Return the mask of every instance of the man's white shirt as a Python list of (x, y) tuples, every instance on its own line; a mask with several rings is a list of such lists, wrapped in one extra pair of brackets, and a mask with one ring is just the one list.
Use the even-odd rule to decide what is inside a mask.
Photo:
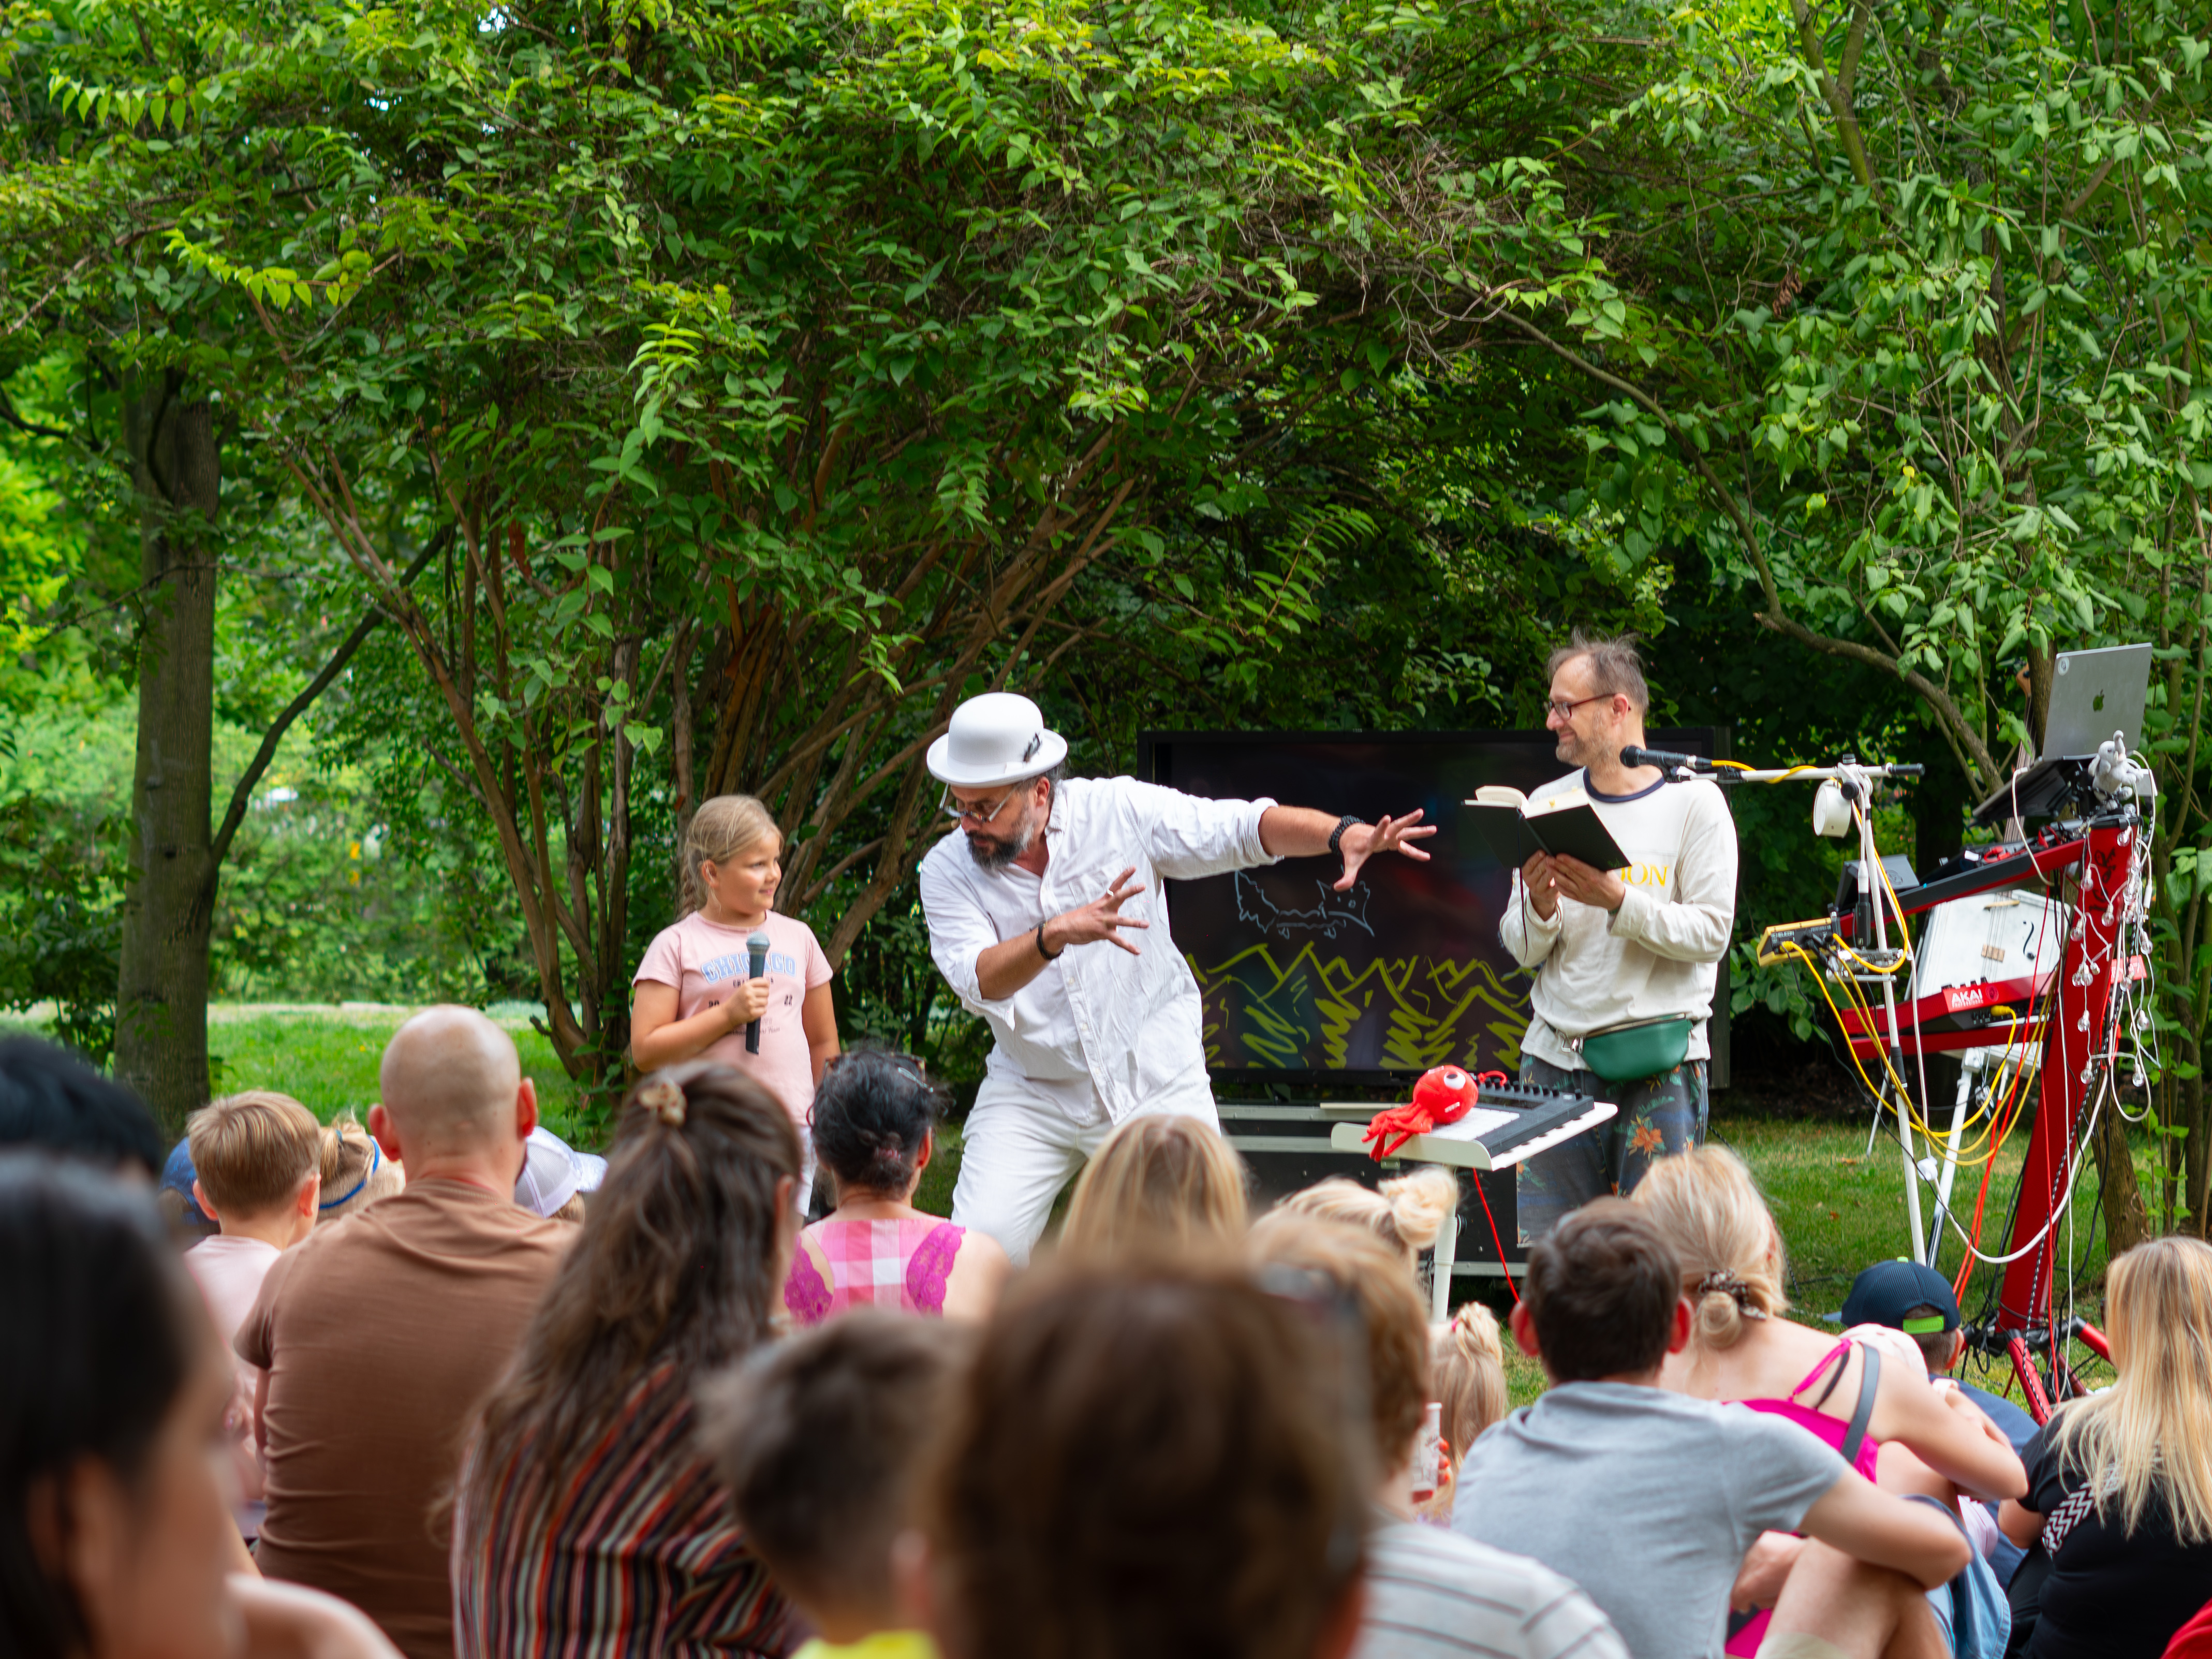
[[(962, 832), (947, 835), (922, 860), (918, 879), (935, 964), (964, 1005), (988, 1023), (995, 1041), (987, 1065), (993, 1083), (1053, 1106), (1078, 1124), (1122, 1121), (1141, 1110), (1188, 1111), (1211, 1117), (1213, 1108), (1202, 1045), (1200, 989), (1170, 938), (1163, 878), (1192, 879), (1276, 861), (1261, 844), (1260, 818), (1273, 801), (1208, 800), (1126, 777), (1066, 780), (1055, 786), (1045, 833), (1049, 856), (1042, 878), (1012, 865), (989, 870), (975, 863)], [(1102, 897), (1125, 869), (1146, 890), (1122, 906), (1121, 915), (1151, 925), (1122, 933), (1139, 950), (1134, 957), (1107, 941), (1071, 946), (1012, 996), (992, 1001), (981, 996), (976, 962), (982, 951), (1007, 939), (1034, 935), (1041, 921)]]

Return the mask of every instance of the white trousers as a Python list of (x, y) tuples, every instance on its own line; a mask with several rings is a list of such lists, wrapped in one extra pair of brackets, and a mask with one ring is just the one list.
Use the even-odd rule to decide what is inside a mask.
[[(1108, 1120), (1088, 1125), (1075, 1123), (1056, 1103), (1029, 1094), (1016, 1083), (987, 1076), (965, 1125), (951, 1219), (957, 1224), (982, 1231), (999, 1242), (1016, 1266), (1026, 1265), (1061, 1188), (1084, 1166), (1115, 1126)], [(1210, 1097), (1201, 1102), (1183, 1098), (1152, 1109), (1200, 1117), (1218, 1129), (1219, 1121)]]

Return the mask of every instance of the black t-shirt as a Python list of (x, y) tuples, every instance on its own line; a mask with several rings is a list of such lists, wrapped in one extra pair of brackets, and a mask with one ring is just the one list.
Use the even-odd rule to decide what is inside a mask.
[[(2024, 1648), (2027, 1659), (2159, 1659), (2175, 1632), (2212, 1598), (2212, 1543), (2184, 1546), (2176, 1538), (2170, 1512), (2161, 1496), (2154, 1497), (2132, 1535), (2125, 1532), (2124, 1510), (2116, 1493), (2101, 1516), (2092, 1504), (2075, 1520), (2053, 1553), (2039, 1541), (2015, 1578), (2015, 1590), (2040, 1578), (2038, 1613)], [(2022, 1452), (2030, 1486), (2023, 1505), (2045, 1516), (2046, 1541), (2063, 1515), (2089, 1503), (2081, 1472), (2069, 1464), (2062, 1467), (2046, 1424)]]

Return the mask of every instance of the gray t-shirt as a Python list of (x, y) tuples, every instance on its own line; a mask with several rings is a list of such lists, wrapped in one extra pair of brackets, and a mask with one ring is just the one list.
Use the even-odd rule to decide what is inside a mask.
[(1575, 1382), (1558, 1387), (1486, 1431), (1467, 1453), (1454, 1503), (1454, 1531), (1493, 1547), (1531, 1557), (1577, 1584), (1608, 1615), (1635, 1659), (1718, 1659), (1725, 1639), (1729, 1593), (1747, 1551), (1763, 1532), (1796, 1530), (1808, 1509), (1850, 1472), (1841, 1457), (1811, 1433), (1778, 1417), (1626, 1383)]
[(1394, 1520), (1378, 1528), (1369, 1540), (1365, 1608), (1352, 1659), (1628, 1659), (1628, 1650), (1603, 1614), (1577, 1587), (1538, 1562), (1482, 1546), (1429, 1526)]

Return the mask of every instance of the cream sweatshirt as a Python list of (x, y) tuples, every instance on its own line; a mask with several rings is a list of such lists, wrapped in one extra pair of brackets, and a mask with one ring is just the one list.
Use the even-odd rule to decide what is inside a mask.
[(1563, 1068), (1581, 1068), (1571, 1039), (1646, 1018), (1688, 1014), (1697, 1018), (1687, 1051), (1689, 1059), (1710, 1058), (1707, 1030), (1719, 961), (1731, 943), (1738, 865), (1738, 842), (1723, 792), (1709, 780), (1656, 783), (1633, 795), (1612, 798), (1590, 788), (1579, 771), (1531, 793), (1531, 805), (1569, 792), (1582, 790), (1628, 860), (1625, 902), (1613, 913), (1563, 896), (1548, 921), (1535, 914), (1516, 870), (1499, 930), (1501, 941), (1522, 967), (1535, 969), (1532, 1018), (1522, 1051)]

